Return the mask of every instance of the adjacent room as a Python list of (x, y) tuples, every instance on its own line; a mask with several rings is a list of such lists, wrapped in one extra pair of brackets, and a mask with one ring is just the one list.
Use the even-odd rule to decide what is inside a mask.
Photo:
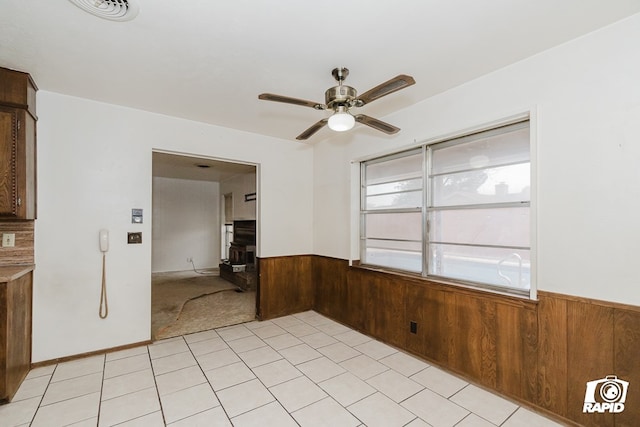
[(297, 1), (3, 0), (0, 15), (0, 427), (84, 425), (367, 426), (640, 426), (640, 294), (634, 255), (640, 252), (637, 213), (640, 209), (640, 0), (517, 0)]
[(182, 155), (153, 152), (152, 263), (151, 288), (151, 327), (153, 341), (254, 320), (256, 312), (256, 289), (257, 275), (255, 265), (257, 195), (256, 190), (256, 166)]

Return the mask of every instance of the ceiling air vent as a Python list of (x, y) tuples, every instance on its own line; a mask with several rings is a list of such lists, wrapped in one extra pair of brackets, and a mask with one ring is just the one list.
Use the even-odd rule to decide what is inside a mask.
[(83, 10), (91, 14), (107, 20), (118, 21), (127, 21), (133, 19), (138, 14), (139, 8), (136, 0), (69, 0), (69, 1)]

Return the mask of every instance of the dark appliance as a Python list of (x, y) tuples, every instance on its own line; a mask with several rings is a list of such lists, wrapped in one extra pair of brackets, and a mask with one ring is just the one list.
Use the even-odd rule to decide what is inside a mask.
[(256, 258), (255, 254), (256, 250), (256, 220), (238, 220), (233, 222), (233, 240), (230, 245), (229, 254), (229, 263), (232, 265), (245, 265), (245, 271), (255, 271)]

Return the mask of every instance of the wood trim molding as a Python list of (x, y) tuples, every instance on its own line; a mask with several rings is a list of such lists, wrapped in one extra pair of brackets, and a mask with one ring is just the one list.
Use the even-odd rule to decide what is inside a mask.
[(129, 349), (135, 348), (152, 344), (152, 340), (148, 340), (135, 343), (99, 350), (83, 353), (75, 355), (51, 359), (34, 363), (31, 364), (31, 369), (71, 361), (93, 356), (107, 353), (106, 354)]

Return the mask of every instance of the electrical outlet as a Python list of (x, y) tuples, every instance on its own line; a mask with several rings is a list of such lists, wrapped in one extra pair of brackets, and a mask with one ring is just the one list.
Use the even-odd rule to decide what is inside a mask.
[(410, 332), (414, 334), (418, 333), (417, 332), (417, 322), (413, 321), (411, 321), (410, 324)]
[(190, 263), (193, 261), (192, 257), (187, 257), (187, 262)]
[(127, 243), (130, 244), (141, 244), (142, 242), (142, 232), (128, 232), (127, 235)]
[(15, 233), (4, 233), (2, 236), (2, 247), (15, 247)]

